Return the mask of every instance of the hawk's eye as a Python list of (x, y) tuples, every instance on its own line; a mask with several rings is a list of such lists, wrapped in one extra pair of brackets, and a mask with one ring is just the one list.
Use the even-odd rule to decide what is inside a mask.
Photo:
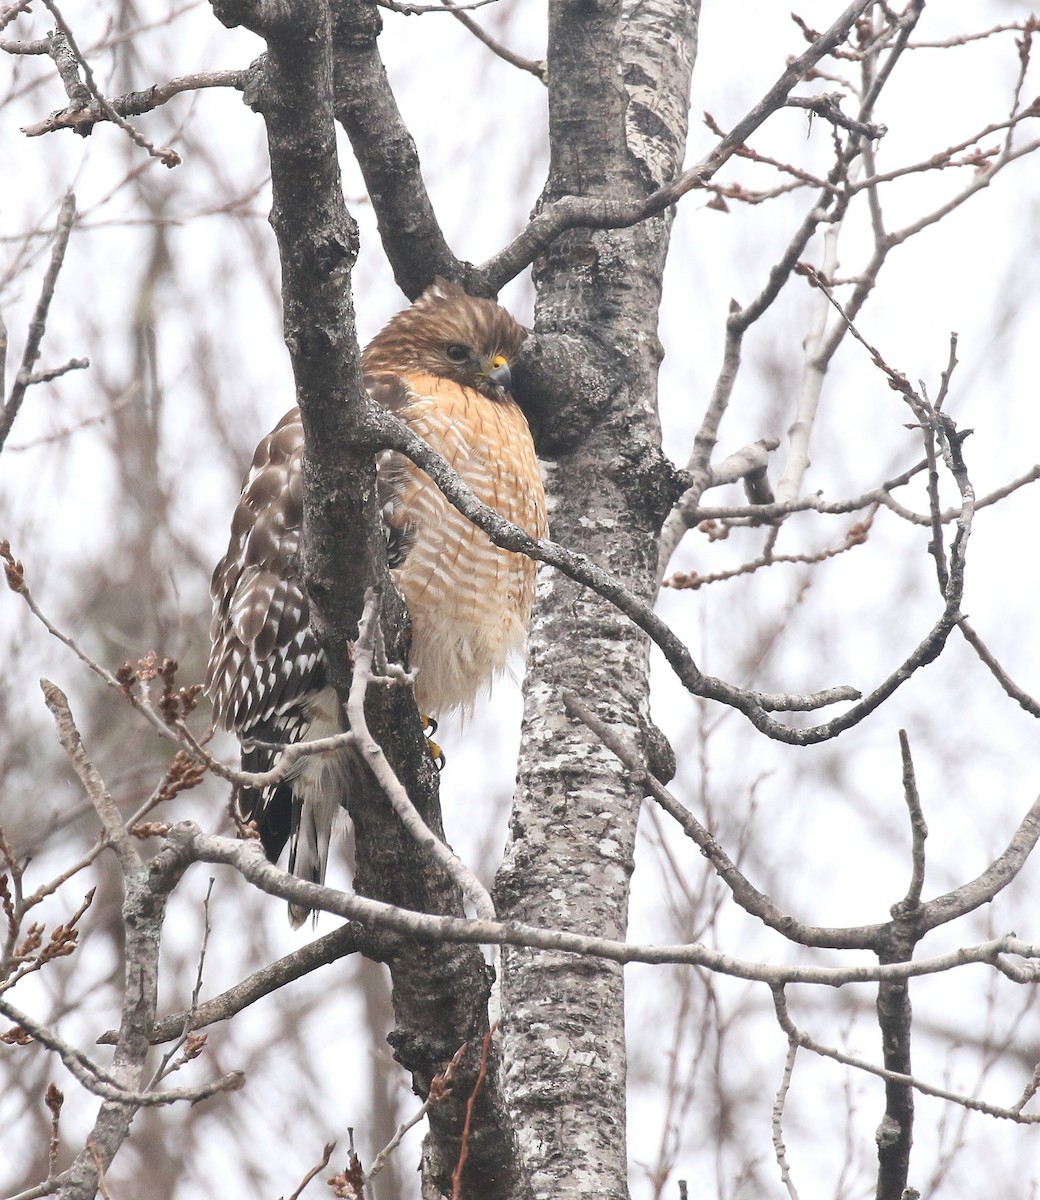
[(449, 345), (446, 349), (447, 356), (452, 362), (459, 363), (465, 362), (470, 356), (471, 352), (468, 346), (458, 343)]

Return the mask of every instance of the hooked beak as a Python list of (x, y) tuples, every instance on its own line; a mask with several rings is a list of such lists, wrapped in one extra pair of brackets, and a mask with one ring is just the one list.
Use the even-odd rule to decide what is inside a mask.
[(511, 374), (508, 362), (503, 355), (498, 355), (492, 360), (491, 369), (488, 373), (488, 378), (497, 386), (507, 393), (511, 392)]

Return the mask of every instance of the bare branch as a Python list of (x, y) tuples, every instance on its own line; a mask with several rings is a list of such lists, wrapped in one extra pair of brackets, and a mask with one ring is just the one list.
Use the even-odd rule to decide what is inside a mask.
[(365, 607), (359, 626), (359, 634), (355, 649), (355, 665), (347, 708), (350, 727), (354, 734), (357, 749), (407, 831), (448, 874), (474, 906), (478, 915), (486, 920), (495, 920), (496, 912), (490, 895), (473, 873), (429, 827), (418, 812), (369, 729), (365, 712), (365, 698), (369, 684), (373, 679), (373, 660), (380, 619), (381, 595), (371, 588), (366, 596)]
[[(838, 187), (847, 183), (847, 170), (852, 152), (847, 150), (839, 155), (819, 193), (780, 257), (770, 270), (766, 284), (753, 301), (743, 307), (732, 300), (726, 323), (726, 338), (722, 365), (709, 404), (695, 438), (688, 466), (693, 483), (663, 524), (659, 548), (658, 581), (663, 579), (669, 561), (687, 528), (696, 523), (695, 515), (702, 495), (710, 480), (710, 458), (715, 446), (721, 420), (727, 408), (741, 363), (741, 348), (745, 333), (775, 301), (798, 264), (810, 239), (825, 221), (831, 225), (842, 220), (849, 201), (848, 189)], [(800, 407), (804, 436), (811, 429), (810, 408), (814, 414), (817, 401), (814, 397), (822, 381), (822, 374), (827, 358), (818, 355), (806, 358), (813, 370), (807, 370)], [(790, 465), (781, 486), (794, 494), (780, 496), (781, 502), (792, 503), (800, 486), (791, 487), (792, 469)]]
[(275, 786), (290, 776), (301, 759), (342, 749), (357, 744), (357, 735), (352, 729), (322, 738), (307, 739), (290, 743), (271, 743), (248, 738), (242, 743), (245, 748), (257, 748), (278, 752), (278, 758), (273, 767), (266, 771), (249, 772), (233, 768), (211, 755), (182, 721), (178, 721), (173, 726), (190, 752), (214, 774), (228, 782), (241, 786), (264, 788)]
[[(258, 843), (204, 834), (195, 823), (185, 820), (171, 830), (168, 845), (178, 862), (195, 861), (229, 865), (262, 891), (310, 909), (320, 909), (360, 923), (371, 930), (391, 930), (423, 943), (488, 944), (519, 946), (592, 956), (614, 962), (673, 963), (695, 966), (774, 987), (794, 982), (829, 986), (917, 978), (974, 963), (989, 964), (1020, 983), (1034, 980), (1040, 947), (1011, 934), (929, 957), (887, 964), (832, 967), (771, 964), (738, 959), (695, 943), (676, 945), (647, 945), (535, 927), (519, 921), (505, 922), (442, 916), (416, 912), (293, 877), (268, 861)], [(1025, 959), (1030, 966), (1018, 976), (1005, 970), (1003, 960), (1008, 956)]]
[(999, 857), (974, 880), (929, 901), (922, 905), (915, 919), (921, 929), (932, 929), (962, 916), (989, 902), (1019, 874), (1040, 837), (1040, 797), (1029, 809), (1008, 845)]
[(137, 1106), (161, 1106), (184, 1101), (194, 1103), (222, 1092), (238, 1090), (244, 1082), (244, 1075), (238, 1071), (233, 1071), (210, 1083), (193, 1088), (181, 1088), (142, 1092), (122, 1087), (115, 1077), (41, 1023), (12, 1005), (6, 1000), (0, 997), (0, 1013), (26, 1031), (32, 1039), (58, 1055), (62, 1062), (77, 1081), (90, 1092), (112, 1102)]
[(81, 370), (90, 368), (90, 360), (85, 358), (69, 360), (60, 366), (32, 373), (28, 381), (30, 385), (52, 381), (74, 370)]
[(887, 132), (885, 125), (873, 125), (850, 117), (842, 111), (840, 104), (843, 97), (841, 93), (830, 93), (810, 97), (792, 96), (787, 98), (784, 106), (803, 109), (859, 136), (873, 140), (881, 139)]
[[(388, 10), (406, 15), (422, 15), (428, 13), (436, 13), (450, 11), (449, 6), (444, 4), (439, 5), (433, 4), (429, 5), (407, 2), (407, 0), (375, 0), (376, 4)], [(469, 3), (453, 6), (463, 12), (477, 9), (498, 1), (496, 0), (470, 0)]]
[(13, 2), (4, 6), (0, 13), (0, 32), (13, 21), (22, 13), (28, 10), (32, 0), (13, 0)]
[(958, 622), (958, 627), (965, 639), (994, 676), (1007, 695), (1018, 703), (1026, 712), (1035, 717), (1040, 717), (1040, 703), (1013, 682), (1004, 670), (967, 619), (962, 616)]
[[(63, 201), (58, 217), (50, 261), (30, 324), (21, 362), (10, 394), (0, 414), (0, 451), (4, 444), (24, 399), (27, 388), (33, 383), (33, 368), (38, 359), (51, 303), (76, 215), (75, 196), (70, 192)], [(6, 353), (6, 330), (3, 347)]]
[(781, 1179), (791, 1200), (799, 1200), (799, 1194), (791, 1176), (784, 1143), (782, 1123), (784, 1108), (791, 1081), (793, 1070), (799, 1046), (795, 1038), (789, 1038), (788, 1050), (781, 1082), (777, 1092), (772, 1111), (772, 1138), (776, 1160), (780, 1169)]
[(879, 924), (852, 928), (830, 928), (809, 926), (779, 908), (769, 896), (755, 888), (735, 864), (715, 837), (697, 819), (649, 770), (641, 756), (571, 693), (565, 693), (562, 699), (566, 711), (587, 726), (641, 783), (648, 793), (700, 849), (742, 908), (787, 938), (803, 945), (833, 948), (869, 948), (885, 928)]
[(1040, 1088), (1040, 1064), (1038, 1064), (1033, 1073), (1022, 1094), (1012, 1107), (1012, 1111), (1017, 1112), (1021, 1112), (1025, 1105), (1030, 1101)]
[(118, 856), (125, 872), (141, 871), (142, 862), (133, 841), (125, 829), (120, 815), (100, 776), (87, 756), (65, 695), (55, 684), (43, 678), (41, 685), (47, 706), (53, 715), (61, 744), (81, 781), (103, 825), (106, 839)]
[(465, 9), (475, 6), (467, 5), (459, 5), (450, 0), (440, 0), (443, 7), (454, 15), (459, 22), (479, 41), (500, 58), (512, 65), (532, 75), (546, 85), (546, 61), (536, 62), (517, 54), (492, 37), (484, 28), (466, 14)]
[[(193, 1009), (169, 1015), (154, 1022), (150, 1039), (153, 1044), (161, 1044), (179, 1036), (189, 1018), (194, 1031), (230, 1018), (259, 1000), (323, 966), (357, 952), (364, 943), (368, 954), (372, 956), (372, 949), (365, 941), (362, 931), (355, 924), (346, 924), (324, 935), (255, 972), (242, 981), (209, 1000), (200, 1003)], [(117, 1039), (116, 1031), (109, 1030), (97, 1038), (98, 1044), (114, 1044)]]
[(888, 241), (892, 246), (898, 245), (949, 215), (974, 195), (988, 187), (996, 175), (1012, 162), (1032, 154), (1040, 148), (1040, 139), (1035, 139), (1015, 149), (1009, 148), (995, 158), (989, 166), (975, 175), (971, 182), (944, 204), (900, 229), (889, 234)]
[[(131, 124), (115, 111), (98, 87), (89, 62), (79, 49), (74, 34), (58, 8), (55, 0), (42, 0), (51, 14), (66, 45), (61, 48), (58, 34), (52, 35), (56, 53), (61, 55), (55, 59), (73, 105), (89, 104), (91, 97), (97, 103), (108, 119), (123, 129), (135, 144), (170, 168), (177, 166), (181, 161), (179, 154), (169, 147), (157, 147), (149, 141)], [(71, 70), (61, 67), (67, 55), (71, 55), (77, 69)], [(82, 83), (79, 78), (79, 70), (82, 70)]]
[(905, 730), (899, 730), (899, 737), (902, 760), (902, 774), (905, 799), (909, 813), (912, 838), (912, 874), (906, 897), (897, 905), (893, 915), (911, 914), (919, 906), (925, 877), (925, 841), (928, 835), (928, 829), (924, 817), (916, 782), (908, 737)]
[(949, 357), (947, 365), (941, 376), (940, 387), (934, 406), (936, 412), (940, 411), (947, 397), (952, 376), (955, 369), (958, 364), (956, 353), (958, 342), (958, 336), (957, 332), (951, 332)]
[(766, 94), (702, 160), (642, 200), (627, 202), (596, 198), (567, 196), (545, 207), (510, 244), (480, 267), (477, 272), (493, 291), (515, 276), (565, 230), (578, 227), (595, 229), (628, 228), (662, 212), (676, 203), (686, 194), (709, 180), (770, 115), (785, 103), (791, 91), (816, 64), (844, 41), (853, 25), (875, 0), (855, 0), (823, 35), (800, 56), (792, 61)]
[(918, 669), (935, 658), (942, 649), (959, 615), (960, 598), (963, 592), (964, 557), (970, 524), (970, 507), (965, 501), (958, 519), (959, 527), (951, 549), (951, 583), (943, 613), (931, 630), (905, 660), (867, 696), (844, 713), (821, 725), (797, 730), (772, 719), (766, 709), (779, 709), (776, 696), (763, 697), (700, 672), (687, 648), (671, 629), (645, 604), (584, 555), (574, 553), (546, 539), (536, 540), (477, 500), (471, 491), (432, 449), (390, 413), (370, 411), (370, 420), (380, 428), (380, 440), (420, 465), (454, 506), (487, 534), (495, 544), (550, 564), (610, 601), (658, 645), (681, 683), (693, 694), (725, 703), (743, 712), (757, 729), (776, 740), (806, 746), (828, 740), (858, 723), (898, 689)]
[(175, 96), (184, 92), (223, 87), (229, 87), (243, 92), (248, 72), (241, 70), (224, 70), (188, 74), (151, 87), (106, 100), (93, 96), (86, 104), (79, 102), (53, 113), (42, 121), (22, 128), (27, 137), (37, 137), (62, 129), (71, 129), (82, 136), (89, 135), (97, 123), (145, 114), (165, 104)]
[(1002, 1107), (989, 1104), (969, 1095), (958, 1093), (929, 1084), (911, 1075), (891, 1071), (818, 1042), (795, 1026), (788, 1013), (782, 989), (776, 989), (774, 995), (778, 1020), (785, 1033), (801, 1047), (819, 1055), (873, 1075), (886, 1081), (909, 1087), (924, 1094), (945, 1100), (967, 1109), (985, 1114), (995, 1118), (1022, 1124), (1040, 1124), (1040, 1114), (1024, 1114), (1012, 1107)]

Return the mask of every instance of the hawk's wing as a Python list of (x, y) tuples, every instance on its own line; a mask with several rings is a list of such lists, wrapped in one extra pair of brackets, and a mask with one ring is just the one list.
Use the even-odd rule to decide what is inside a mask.
[[(298, 409), (292, 409), (258, 445), (233, 516), (229, 546), (212, 577), (211, 651), (206, 682), (218, 724), (247, 740), (286, 744), (306, 737), (327, 680), (325, 658), (310, 625), (308, 600), (301, 581), (300, 547), (303, 521), (302, 481), (303, 429)], [(292, 779), (269, 789), (239, 788), (235, 799), (244, 820), (256, 820), (266, 852), (275, 860), (294, 828)], [(399, 498), (407, 479), (406, 460), (392, 452), (382, 452), (377, 459), (377, 492), (387, 537), (389, 566), (403, 564), (412, 541), (412, 526)], [(372, 396), (391, 411), (405, 406), (410, 392), (400, 378), (387, 374), (367, 379)], [(243, 750), (242, 770), (264, 772), (272, 767), (278, 752), (254, 748)]]
[(299, 578), (299, 551), (302, 526), (302, 467), (303, 433), (298, 410), (293, 409), (258, 446), (234, 514), (228, 551), (215, 569), (211, 584), (214, 607), (211, 629), (212, 647), (207, 682), (218, 722), (225, 728), (243, 732), (278, 718), (314, 690), (323, 672), (318, 644), (310, 627), (307, 598)]
[[(233, 517), (229, 549), (214, 571), (210, 588), (214, 603), (211, 630), (212, 648), (206, 680), (217, 722), (245, 739), (282, 743), (299, 740), (309, 724), (307, 706), (326, 683), (323, 657), (309, 622), (308, 602), (300, 578), (299, 550), (302, 527), (302, 470), (303, 432), (298, 410), (294, 408), (258, 445)], [(244, 820), (256, 820), (266, 852), (275, 860), (292, 831), (292, 792), (287, 782), (270, 789), (239, 788), (235, 798)], [(246, 771), (263, 771), (271, 768), (277, 753), (257, 748), (243, 751), (242, 764)]]
[[(341, 704), (327, 682), (326, 664), (310, 626), (307, 599), (300, 580), (303, 433), (298, 410), (292, 410), (258, 446), (233, 519), (230, 544), (213, 577), (212, 651), (207, 679), (217, 721), (245, 741), (284, 743), (330, 734), (345, 728)], [(545, 531), (545, 500), (531, 436), (522, 412), (509, 396), (502, 370), (518, 354), (525, 332), (501, 307), (440, 281), (384, 328), (363, 354), (366, 386), (380, 405), (398, 414), (453, 467), (480, 499), (537, 537)], [(414, 696), (427, 713), (467, 708), (523, 642), (534, 593), (534, 564), (524, 556), (501, 550), (450, 505), (426, 474), (399, 454), (386, 451), (376, 462), (376, 481), (391, 566), (412, 618), (411, 663), (419, 669)], [(266, 789), (239, 788), (236, 799), (244, 818), (255, 820), (268, 856), (274, 860), (290, 840), (290, 871), (311, 880), (323, 880), (332, 828), (357, 768), (349, 749), (300, 757), (284, 782)], [(254, 747), (242, 750), (245, 770), (269, 769), (279, 752)], [(293, 925), (305, 919), (305, 910), (289, 907)]]

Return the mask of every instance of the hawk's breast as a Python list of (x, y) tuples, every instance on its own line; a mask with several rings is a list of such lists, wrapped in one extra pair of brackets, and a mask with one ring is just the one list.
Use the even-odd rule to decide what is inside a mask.
[[(427, 474), (406, 460), (399, 460), (391, 467), (396, 481), (387, 516), (408, 545), (406, 558), (393, 574), (409, 608), (413, 630), (411, 664), (420, 670), (414, 687), (420, 711), (438, 714), (456, 706), (468, 710), (480, 689), (505, 667), (510, 652), (522, 648), (533, 601), (536, 564), (524, 556), (499, 548), (448, 502)], [(480, 500), (536, 538), (544, 535), (547, 527), (544, 491), (529, 428), (521, 410), (511, 399), (495, 401), (451, 381), (425, 374), (406, 378), (411, 398), (398, 412), (408, 425), (446, 460)]]

